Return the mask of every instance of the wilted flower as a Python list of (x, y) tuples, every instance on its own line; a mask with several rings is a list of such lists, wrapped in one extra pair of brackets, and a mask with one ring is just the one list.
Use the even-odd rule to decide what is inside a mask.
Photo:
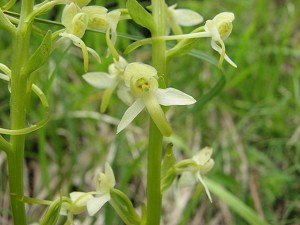
[(175, 105), (189, 105), (195, 103), (196, 101), (194, 98), (176, 89), (172, 88), (168, 88), (164, 89), (158, 88), (157, 76), (157, 72), (155, 68), (149, 65), (141, 63), (129, 63), (124, 72), (124, 77), (125, 85), (129, 87), (132, 93), (136, 98), (135, 102), (127, 109), (122, 118), (119, 124), (117, 129), (117, 133), (118, 133), (128, 126), (137, 115), (146, 107), (148, 112), (156, 125), (161, 132), (165, 136), (170, 136), (172, 132), (171, 128), (160, 105), (168, 106)]
[[(230, 64), (235, 67), (237, 67), (235, 63), (226, 55), (225, 50), (225, 45), (223, 41), (229, 36), (231, 32), (233, 27), (232, 23), (234, 19), (234, 14), (230, 12), (224, 12), (217, 15), (211, 20), (207, 20), (205, 26), (205, 31), (209, 33), (210, 33), (212, 40), (211, 39), (211, 44), (212, 48), (218, 52), (220, 54), (219, 67), (221, 67), (224, 59)], [(217, 45), (219, 43), (221, 46)]]
[(198, 24), (202, 22), (203, 21), (203, 17), (198, 13), (192, 10), (188, 9), (174, 9), (178, 6), (175, 4), (167, 8), (167, 32), (168, 34), (170, 29), (172, 30), (174, 34), (182, 34), (182, 32), (180, 26), (193, 26)]

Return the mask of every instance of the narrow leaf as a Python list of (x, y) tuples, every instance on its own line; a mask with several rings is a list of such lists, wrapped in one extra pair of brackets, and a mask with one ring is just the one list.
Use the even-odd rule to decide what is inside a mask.
[(191, 112), (193, 111), (197, 111), (201, 109), (204, 105), (217, 95), (218, 95), (226, 83), (226, 79), (224, 74), (222, 74), (221, 77), (214, 87), (207, 93), (200, 98), (195, 105), (191, 110)]
[(139, 215), (136, 212), (130, 200), (124, 193), (119, 190), (115, 189), (112, 189), (110, 193), (111, 195), (111, 199), (109, 202), (114, 209), (126, 225), (136, 225), (141, 224), (141, 219)]
[[(170, 58), (178, 56), (181, 56), (187, 54), (193, 49), (194, 45), (198, 42), (199, 38), (186, 38), (188, 39), (183, 39), (179, 41), (176, 45), (167, 51), (167, 57)], [(203, 31), (203, 27), (199, 27), (191, 32), (191, 33), (195, 33)]]
[(47, 59), (51, 52), (52, 44), (52, 36), (51, 31), (48, 31), (39, 47), (38, 48), (28, 60), (25, 66), (22, 70), (22, 74), (26, 75), (31, 73), (39, 68), (42, 64), (46, 62)]
[(183, 118), (187, 115), (185, 114), (196, 112), (202, 109), (204, 106), (205, 105), (216, 96), (218, 95), (225, 85), (226, 83), (226, 78), (223, 72), (224, 71), (221, 71), (222, 73), (221, 77), (215, 85), (205, 94), (198, 100), (197, 101), (192, 108), (181, 114), (177, 119), (182, 118)]
[(178, 56), (181, 56), (187, 54), (192, 50), (194, 46), (199, 40), (200, 39), (192, 38), (190, 39), (184, 39), (180, 41), (172, 48), (167, 51), (167, 57), (170, 58)]
[(59, 217), (62, 203), (62, 199), (61, 198), (54, 201), (53, 202), (47, 210), (43, 216), (40, 222), (40, 225), (55, 225)]
[(155, 26), (154, 21), (152, 15), (148, 12), (135, 0), (128, 0), (127, 3), (127, 8), (132, 19), (138, 24), (146, 28), (152, 32), (153, 31), (154, 31)]
[(255, 211), (245, 204), (231, 193), (217, 183), (209, 179), (205, 179), (205, 181), (209, 189), (212, 193), (216, 195), (222, 200), (238, 214), (244, 219), (251, 225), (269, 225), (267, 222), (259, 218)]
[(173, 144), (171, 143), (169, 143), (166, 148), (166, 152), (162, 163), (162, 176), (163, 178), (165, 174), (166, 176), (167, 171), (175, 165), (176, 161), (175, 156), (174, 158), (173, 148)]
[(0, 28), (1, 28), (13, 34), (16, 32), (16, 27), (13, 25), (2, 11), (1, 9), (0, 12)]

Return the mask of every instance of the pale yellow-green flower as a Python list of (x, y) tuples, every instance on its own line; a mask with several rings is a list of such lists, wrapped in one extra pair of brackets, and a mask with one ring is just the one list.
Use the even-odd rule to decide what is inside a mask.
[(113, 44), (115, 44), (117, 35), (117, 25), (120, 19), (121, 13), (119, 10), (115, 10), (108, 12), (108, 11), (105, 7), (99, 6), (87, 6), (82, 8), (82, 13), (83, 11), (88, 17), (89, 18), (88, 25), (89, 28), (105, 32), (110, 32), (111, 30), (111, 40)]
[[(211, 154), (212, 156), (213, 149), (209, 147), (204, 147), (206, 148), (201, 149), (196, 155), (192, 157), (191, 161), (189, 160), (185, 160), (181, 161), (186, 163), (179, 163), (177, 164), (177, 168), (182, 174), (179, 181), (179, 186), (187, 186), (191, 185), (195, 183), (195, 180), (199, 180), (199, 181), (203, 186), (210, 201), (212, 202), (212, 199), (208, 188), (204, 181), (203, 177), (202, 176), (209, 172), (213, 167), (215, 163), (213, 159), (211, 159)], [(189, 165), (188, 168), (182, 167), (184, 168), (179, 168), (181, 164), (187, 166), (185, 165)]]
[(87, 28), (89, 19), (87, 14), (86, 14), (82, 12), (80, 7), (74, 3), (70, 3), (64, 7), (61, 20), (63, 25), (65, 26), (66, 30), (67, 33), (72, 34), (80, 38), (82, 38)]
[(114, 174), (110, 166), (107, 162), (105, 165), (105, 173), (99, 173), (97, 176), (96, 191), (92, 192), (74, 192), (70, 193), (70, 198), (71, 202), (63, 204), (61, 214), (68, 215), (68, 220), (71, 221), (73, 220), (73, 215), (79, 214), (84, 212), (87, 210), (88, 214), (91, 216), (100, 210), (104, 204), (108, 202), (111, 198), (110, 193), (111, 189), (113, 189), (116, 184)]
[[(124, 71), (128, 63), (127, 62), (124, 58), (120, 56), (118, 61), (117, 62), (114, 58), (114, 63), (111, 64), (108, 69), (108, 73), (102, 72), (90, 72), (83, 75), (84, 80), (88, 82), (91, 85), (97, 88), (101, 89), (105, 89), (102, 100), (101, 105), (100, 111), (103, 112), (105, 111), (112, 95), (115, 90), (118, 89), (118, 95), (121, 100), (128, 104), (131, 102), (130, 97), (129, 95), (128, 97), (128, 90), (126, 93), (125, 89), (130, 89), (127, 87), (125, 87), (124, 82)], [(121, 95), (120, 93), (121, 90)]]
[(83, 56), (84, 60), (84, 67), (87, 72), (88, 66), (88, 52), (93, 56), (100, 62), (100, 57), (96, 51), (90, 48), (86, 47), (85, 43), (81, 40), (81, 39), (85, 33), (86, 29), (88, 28), (89, 20), (89, 15), (84, 12), (79, 6), (72, 2), (72, 3), (66, 5), (62, 13), (62, 19), (61, 17), (62, 24), (66, 27), (65, 31), (60, 33), (59, 35), (64, 38), (70, 39), (73, 43), (73, 44), (82, 49)]
[(149, 65), (144, 64), (135, 62), (128, 64), (124, 72), (124, 77), (125, 85), (130, 88), (132, 94), (136, 99), (134, 103), (127, 109), (122, 118), (117, 128), (117, 133), (118, 133), (128, 126), (139, 113), (145, 108), (146, 108), (152, 119), (160, 131), (164, 136), (170, 136), (172, 132), (171, 128), (160, 105), (168, 106), (175, 105), (189, 105), (195, 103), (196, 101), (193, 97), (186, 94), (176, 89), (172, 88), (168, 88), (164, 89), (158, 88), (157, 76), (157, 72), (155, 68)]
[(100, 210), (103, 205), (111, 199), (110, 191), (113, 189), (116, 183), (114, 174), (112, 169), (108, 163), (106, 163), (105, 166), (105, 173), (99, 173), (97, 177), (97, 186), (96, 193), (92, 199), (88, 200), (87, 204), (87, 208), (89, 215), (93, 215)]
[[(205, 31), (209, 33), (212, 39), (211, 41), (211, 45), (213, 49), (217, 51), (220, 55), (219, 65), (217, 66), (221, 67), (224, 59), (230, 64), (235, 67), (237, 67), (235, 63), (226, 55), (225, 50), (225, 45), (223, 41), (229, 36), (231, 32), (233, 27), (232, 23), (234, 19), (235, 18), (233, 13), (231, 12), (222, 12), (214, 17), (212, 20), (207, 20), (205, 26)], [(220, 44), (221, 46), (217, 45)]]
[(104, 32), (106, 32), (106, 39), (107, 45), (114, 58), (118, 59), (119, 56), (114, 46), (117, 36), (117, 25), (121, 17), (121, 10), (114, 10), (110, 12), (104, 7), (95, 5), (89, 6), (85, 6), (90, 2), (87, 0), (79, 0), (66, 5), (62, 14), (62, 23), (65, 27), (66, 31), (61, 33), (60, 36), (70, 39), (74, 42), (73, 43), (82, 49), (85, 61), (88, 61), (87, 54), (88, 50), (93, 56), (97, 55), (92, 49), (86, 48), (84, 43), (81, 39), (85, 33), (86, 29), (92, 29)]

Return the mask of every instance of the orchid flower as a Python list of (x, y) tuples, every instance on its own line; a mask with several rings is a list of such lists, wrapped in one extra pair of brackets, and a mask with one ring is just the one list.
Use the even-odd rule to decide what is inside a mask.
[[(127, 62), (123, 57), (119, 57), (119, 62), (114, 59), (114, 63), (111, 64), (108, 69), (109, 73), (99, 72), (90, 72), (83, 75), (84, 80), (88, 82), (91, 85), (97, 88), (101, 89), (105, 89), (102, 101), (100, 110), (101, 112), (105, 112), (112, 94), (119, 85), (120, 89), (129, 89), (123, 85), (122, 85), (124, 81), (123, 75), (125, 68), (126, 67), (128, 63)], [(122, 100), (128, 103), (127, 99), (130, 97), (124, 98), (125, 95), (123, 93), (123, 97), (120, 97)]]
[[(73, 43), (73, 44), (82, 49), (83, 56), (84, 60), (84, 67), (87, 72), (88, 66), (88, 51), (93, 56), (100, 62), (100, 57), (94, 49), (88, 48), (85, 44), (81, 39), (85, 33), (85, 32), (88, 27), (89, 21), (89, 17), (79, 6), (72, 2), (72, 3), (66, 5), (63, 11), (62, 16), (62, 24), (66, 27), (65, 31), (60, 33), (59, 35), (64, 38), (70, 39)], [(84, 4), (88, 3), (88, 1), (85, 1)]]
[(72, 192), (71, 194), (70, 192), (70, 197), (69, 201), (66, 201), (62, 203), (60, 214), (61, 215), (67, 216), (67, 220), (66, 224), (73, 224), (73, 219), (74, 215), (80, 214), (86, 211), (87, 207), (86, 207), (88, 200), (94, 198), (92, 194), (91, 193), (79, 192)]
[[(237, 67), (235, 63), (226, 55), (225, 50), (225, 45), (223, 41), (229, 36), (231, 32), (233, 27), (232, 23), (234, 19), (234, 14), (230, 12), (222, 12), (214, 17), (212, 20), (207, 20), (205, 26), (205, 31), (209, 33), (210, 33), (212, 39), (211, 42), (211, 47), (221, 55), (220, 58), (218, 66), (221, 67), (224, 59), (230, 64), (234, 67)], [(218, 45), (219, 42), (221, 46)]]
[(152, 66), (141, 63), (134, 62), (127, 65), (124, 72), (124, 81), (126, 86), (130, 88), (131, 92), (136, 98), (135, 102), (127, 109), (122, 118), (117, 128), (117, 133), (118, 133), (128, 126), (133, 120), (145, 107), (156, 125), (160, 131), (164, 136), (170, 136), (172, 132), (171, 128), (160, 105), (168, 106), (175, 105), (189, 105), (195, 103), (196, 101), (193, 97), (186, 94), (176, 89), (172, 88), (168, 88), (164, 89), (158, 88), (157, 73), (156, 69)]
[(97, 187), (95, 197), (87, 201), (87, 209), (88, 213), (92, 216), (93, 215), (100, 210), (103, 205), (111, 199), (110, 190), (113, 189), (116, 183), (114, 174), (112, 169), (108, 163), (106, 163), (105, 166), (105, 173), (102, 173), (98, 174), (97, 179)]
[(111, 40), (114, 45), (116, 40), (117, 35), (116, 28), (117, 30), (117, 25), (121, 15), (121, 12), (118, 10), (114, 10), (110, 12), (104, 7), (100, 6), (87, 6), (82, 8), (83, 12), (88, 15), (89, 19), (88, 26), (89, 28), (101, 31), (108, 32), (111, 30), (112, 34)]
[(174, 9), (178, 6), (175, 4), (167, 8), (167, 33), (169, 33), (170, 28), (173, 32), (173, 33), (177, 35), (182, 34), (182, 30), (181, 30), (180, 26), (193, 26), (199, 24), (203, 21), (203, 17), (198, 13), (192, 10), (188, 9)]
[[(212, 203), (212, 199), (208, 188), (204, 181), (202, 175), (204, 175), (210, 171), (214, 165), (214, 161), (211, 157), (213, 150), (213, 149), (209, 147), (204, 147), (206, 148), (201, 149), (196, 155), (191, 158), (193, 167), (192, 169), (188, 169), (184, 168), (179, 170), (183, 171), (179, 181), (179, 186), (185, 186), (193, 184), (195, 182), (195, 178), (202, 184), (209, 199)], [(190, 160), (182, 160), (186, 162)], [(179, 168), (179, 166), (178, 166), (180, 163), (176, 166)]]
[(103, 205), (111, 199), (110, 190), (116, 185), (114, 174), (110, 166), (107, 162), (105, 165), (105, 173), (99, 173), (97, 176), (97, 187), (95, 192), (74, 192), (70, 193), (70, 198), (71, 202), (63, 205), (61, 215), (67, 215), (70, 222), (73, 220), (73, 215), (82, 213), (87, 210), (88, 214), (91, 216), (93, 215), (101, 209)]

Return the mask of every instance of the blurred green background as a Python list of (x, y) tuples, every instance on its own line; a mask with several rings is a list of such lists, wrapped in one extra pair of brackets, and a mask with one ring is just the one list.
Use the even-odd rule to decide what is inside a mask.
[[(227, 54), (238, 66), (237, 70), (224, 62), (223, 72), (209, 62), (198, 59), (204, 54), (212, 62), (218, 61), (218, 54), (212, 50), (208, 39), (199, 40), (192, 55), (175, 58), (169, 65), (170, 86), (184, 91), (194, 96), (199, 102), (193, 107), (174, 107), (168, 112), (174, 129), (174, 136), (165, 142), (173, 141), (175, 155), (178, 160), (189, 157), (205, 146), (212, 146), (214, 150), (215, 168), (206, 176), (228, 190), (238, 199), (254, 210), (258, 216), (273, 225), (300, 225), (300, 184), (299, 180), (300, 168), (300, 50), (300, 1), (285, 0), (211, 1), (206, 0), (200, 1), (178, 0), (180, 1), (167, 1), (168, 6), (178, 2), (178, 8), (189, 8), (201, 13), (205, 20), (213, 18), (217, 14), (224, 11), (230, 11), (235, 13), (234, 28), (229, 38), (225, 41)], [(37, 83), (45, 92), (50, 103), (52, 116), (46, 127), (37, 132), (28, 135), (26, 150), (26, 195), (42, 199), (51, 199), (60, 193), (64, 195), (74, 190), (89, 191), (94, 190), (93, 176), (98, 169), (102, 170), (106, 161), (111, 162), (116, 175), (117, 187), (126, 192), (134, 201), (134, 206), (140, 206), (145, 196), (145, 178), (147, 135), (146, 113), (141, 114), (130, 128), (116, 136), (116, 125), (127, 108), (117, 97), (113, 98), (108, 110), (105, 114), (99, 114), (99, 108), (102, 92), (86, 84), (81, 77), (84, 73), (82, 64), (81, 53), (78, 48), (72, 47), (55, 51), (48, 62), (36, 75)], [(213, 193), (213, 205), (196, 187), (179, 190), (175, 188), (167, 192), (164, 198), (163, 225), (239, 225), (250, 224), (223, 199)], [(103, 33), (87, 32), (84, 38), (86, 44), (102, 54), (102, 64), (91, 63), (89, 71), (106, 71), (111, 59), (105, 58), (106, 46)], [(118, 29), (120, 36), (117, 43), (118, 48), (122, 53), (135, 36), (142, 37), (150, 34), (131, 22), (120, 22)], [(9, 220), (6, 165), (4, 152), (0, 152), (1, 183), (0, 204), (0, 224), (7, 224)], [(77, 218), (83, 224), (122, 224), (108, 204), (92, 219), (86, 219), (83, 215)], [(5, 82), (0, 80), (0, 123), (2, 127), (9, 127), (9, 91)], [(10, 65), (10, 57), (12, 49), (10, 39), (4, 32), (0, 30), (0, 62)], [(130, 54), (127, 59), (129, 62), (140, 61), (151, 63), (151, 46), (145, 46)], [(33, 95), (31, 111), (28, 120), (28, 125), (42, 118), (43, 113), (37, 99)], [(36, 222), (45, 208), (33, 205), (28, 207), (29, 222)], [(124, 7), (126, 0), (92, 1), (111, 10), (119, 6)], [(42, 18), (60, 20), (62, 8), (57, 8)], [(37, 27), (45, 29), (62, 29), (58, 26), (36, 22)], [(42, 34), (34, 33), (36, 42), (32, 43), (32, 49), (36, 48), (42, 39)], [(139, 1), (145, 6), (149, 6), (150, 1)], [(192, 31), (189, 27), (186, 32)]]

